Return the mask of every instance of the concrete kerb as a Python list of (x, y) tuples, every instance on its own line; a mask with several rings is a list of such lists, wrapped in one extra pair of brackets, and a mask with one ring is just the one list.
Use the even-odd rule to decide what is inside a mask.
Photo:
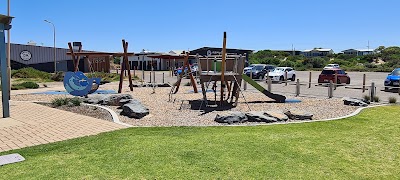
[(84, 103), (83, 104), (90, 106), (101, 108), (108, 111), (111, 115), (114, 123), (115, 123), (128, 127), (133, 127), (132, 125), (124, 123), (120, 121), (118, 116), (115, 111), (114, 111), (109, 108), (103, 106), (90, 104)]

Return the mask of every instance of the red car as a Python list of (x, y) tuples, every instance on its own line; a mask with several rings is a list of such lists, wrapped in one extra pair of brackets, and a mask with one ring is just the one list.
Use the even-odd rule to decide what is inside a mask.
[(333, 83), (334, 82), (335, 82), (335, 73), (337, 73), (337, 82), (335, 83), (340, 84), (343, 83), (350, 84), (350, 78), (345, 71), (338, 68), (332, 68), (330, 69), (324, 69), (319, 76), (318, 81), (318, 83), (329, 83), (331, 79)]

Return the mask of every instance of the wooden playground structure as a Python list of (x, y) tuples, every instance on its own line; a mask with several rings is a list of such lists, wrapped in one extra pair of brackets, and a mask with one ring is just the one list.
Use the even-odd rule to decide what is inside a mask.
[[(135, 54), (133, 53), (128, 53), (128, 42), (126, 42), (123, 38), (122, 43), (123, 49), (123, 53), (119, 53), (99, 52), (83, 52), (82, 50), (82, 46), (80, 43), (78, 47), (78, 51), (74, 51), (74, 50), (70, 41), (68, 44), (70, 52), (67, 52), (67, 55), (71, 55), (73, 60), (74, 68), (74, 72), (80, 71), (79, 70), (79, 62), (80, 56), (84, 56), (89, 66), (89, 70), (93, 73), (95, 70), (92, 63), (89, 59), (98, 57), (101, 58), (122, 57), (123, 57), (122, 65), (120, 73), (120, 77), (118, 93), (122, 93), (122, 88), (124, 77), (125, 72), (127, 71), (130, 90), (131, 91), (133, 91), (132, 77), (131, 75), (130, 68), (128, 60), (128, 56), (132, 56)], [(99, 85), (95, 86), (93, 90), (97, 90), (98, 86)], [(99, 71), (98, 67), (96, 71)]]
[[(242, 74), (245, 64), (245, 55), (226, 55), (226, 32), (224, 32), (223, 42), (222, 55), (218, 56), (202, 56), (196, 55), (196, 59), (198, 64), (199, 78), (202, 91), (203, 98), (202, 105), (204, 101), (207, 107), (209, 105), (207, 97), (207, 92), (210, 85), (212, 84), (212, 89), (214, 93), (215, 101), (215, 105), (219, 105), (221, 106), (227, 103), (237, 106), (240, 90), (242, 79)], [(193, 87), (194, 93), (197, 93), (196, 81), (195, 81), (188, 62), (189, 54), (186, 52), (185, 65), (183, 68), (188, 68), (186, 73), (190, 78), (191, 84)], [(176, 94), (178, 92), (181, 82), (184, 73), (182, 72), (179, 76), (178, 80), (173, 86), (170, 93), (170, 100), (172, 94)], [(217, 102), (217, 88), (218, 84), (220, 88), (219, 100)]]

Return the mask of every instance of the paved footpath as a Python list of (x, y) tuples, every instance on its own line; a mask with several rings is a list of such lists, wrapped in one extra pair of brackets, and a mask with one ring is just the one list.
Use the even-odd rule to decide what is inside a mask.
[(29, 102), (25, 102), (11, 101), (11, 118), (0, 118), (0, 152), (32, 146), (60, 141), (97, 134), (104, 132), (112, 131), (125, 128), (127, 127), (103, 120), (77, 114), (52, 108)]

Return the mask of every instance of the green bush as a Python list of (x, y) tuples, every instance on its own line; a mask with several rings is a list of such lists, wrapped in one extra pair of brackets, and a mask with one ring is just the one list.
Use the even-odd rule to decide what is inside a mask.
[(364, 95), (363, 98), (364, 100), (369, 101), (371, 100), (371, 97), (367, 95)]
[(75, 97), (73, 98), (57, 98), (52, 100), (51, 104), (56, 107), (67, 105), (70, 106), (80, 106), (81, 102), (82, 102), (79, 98)]
[(374, 102), (380, 102), (380, 98), (378, 96), (374, 96), (373, 98)]
[(24, 68), (17, 70), (12, 70), (11, 75), (12, 78), (28, 78), (45, 79), (50, 79), (51, 75), (50, 73), (45, 72), (37, 70), (31, 67), (27, 67), (29, 68)]
[(28, 89), (38, 89), (39, 87), (39, 85), (37, 83), (33, 82), (21, 82), (23, 83), (13, 84), (11, 86), (11, 90), (15, 90)]
[(389, 103), (394, 104), (397, 102), (397, 98), (393, 97), (389, 97)]
[(64, 77), (64, 72), (58, 71), (60, 72), (57, 72), (51, 76), (51, 80), (60, 82), (63, 81)]

